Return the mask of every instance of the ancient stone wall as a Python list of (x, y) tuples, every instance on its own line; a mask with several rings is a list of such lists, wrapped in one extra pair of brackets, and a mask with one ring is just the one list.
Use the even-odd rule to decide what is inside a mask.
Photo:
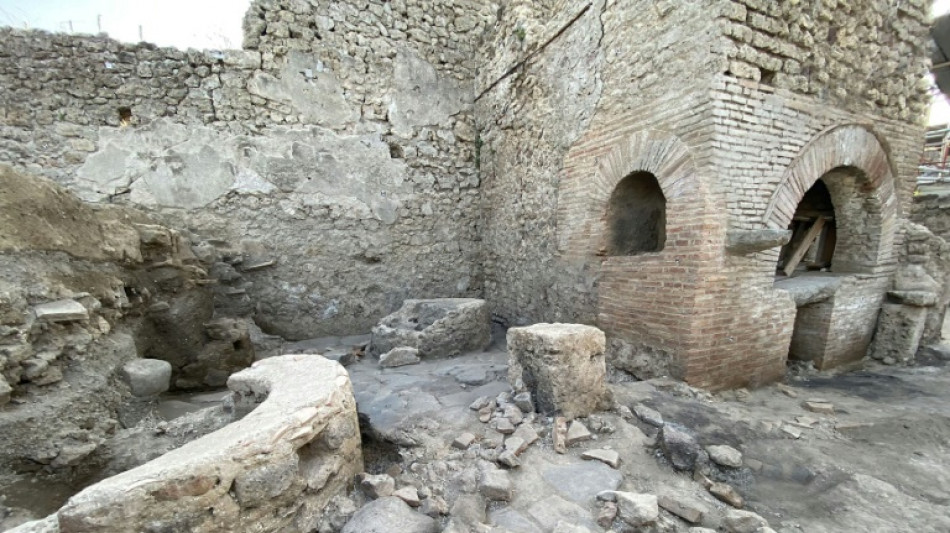
[(729, 75), (801, 94), (814, 96), (834, 106), (856, 112), (872, 111), (884, 117), (911, 122), (921, 122), (929, 104), (925, 76), (928, 71), (931, 44), (928, 37), (930, 3), (925, 0), (898, 2), (886, 0), (864, 0), (849, 2), (826, 0), (783, 2), (764, 0), (730, 0), (722, 3), (721, 32), (729, 39), (725, 47)]
[(923, 225), (936, 235), (946, 240), (950, 238), (950, 196), (938, 193), (923, 192), (915, 196), (910, 218), (914, 222)]
[(170, 221), (197, 234), (214, 234), (221, 244), (208, 253), (231, 278), (215, 295), (219, 309), (253, 315), (265, 329), (295, 338), (364, 331), (408, 296), (458, 296), (479, 294), (481, 287), (477, 218), (476, 138), (472, 113), (475, 43), (495, 15), (492, 4), (465, 0), (379, 3), (356, 0), (349, 2), (255, 2), (246, 17), (246, 50), (197, 52), (121, 44), (106, 38), (60, 35), (3, 29), (0, 50), (0, 160), (47, 176), (71, 188), (85, 200), (130, 203), (150, 208)]

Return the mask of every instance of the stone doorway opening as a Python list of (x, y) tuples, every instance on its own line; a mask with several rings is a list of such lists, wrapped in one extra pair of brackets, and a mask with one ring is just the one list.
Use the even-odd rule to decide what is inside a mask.
[(666, 239), (666, 199), (655, 175), (649, 172), (639, 171), (630, 174), (619, 182), (610, 197), (607, 210), (607, 256), (628, 256), (663, 251)]

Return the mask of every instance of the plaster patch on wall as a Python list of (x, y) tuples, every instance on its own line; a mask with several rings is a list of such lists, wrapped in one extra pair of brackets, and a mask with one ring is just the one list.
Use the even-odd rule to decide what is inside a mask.
[(293, 51), (288, 54), (288, 58), (278, 77), (262, 72), (256, 72), (247, 83), (248, 92), (257, 96), (290, 104), (303, 118), (305, 122), (333, 128), (342, 127), (354, 122), (359, 118), (346, 102), (341, 84), (334, 73), (327, 68), (317, 59), (310, 55), (297, 51)]
[(446, 122), (448, 118), (471, 106), (473, 96), (471, 87), (463, 87), (457, 81), (439, 75), (434, 67), (414, 51), (400, 46), (395, 59), (392, 101), (389, 107), (389, 119), (393, 126), (394, 133), (403, 137), (408, 137), (412, 135), (414, 127), (439, 125)]
[(162, 121), (134, 130), (103, 128), (101, 151), (91, 155), (77, 173), (82, 196), (90, 201), (100, 201), (129, 189), (134, 204), (190, 209), (205, 206), (233, 191), (245, 194), (293, 193), (307, 205), (342, 206), (344, 210), (391, 224), (395, 222), (404, 197), (412, 193), (404, 161), (391, 158), (388, 145), (375, 135), (343, 136), (319, 127), (304, 129), (275, 128), (267, 137), (239, 136), (207, 127), (195, 127)]

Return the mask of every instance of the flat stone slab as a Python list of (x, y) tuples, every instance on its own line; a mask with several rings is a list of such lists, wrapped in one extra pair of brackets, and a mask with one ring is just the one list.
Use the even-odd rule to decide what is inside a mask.
[(38, 305), (34, 307), (34, 312), (37, 318), (43, 320), (50, 322), (65, 322), (83, 320), (87, 320), (89, 316), (87, 309), (80, 303), (71, 299), (67, 299)]
[(546, 468), (542, 474), (543, 479), (564, 497), (574, 502), (584, 505), (591, 504), (599, 492), (616, 490), (619, 486), (623, 477), (621, 472), (607, 465), (597, 461), (585, 461), (573, 464)]

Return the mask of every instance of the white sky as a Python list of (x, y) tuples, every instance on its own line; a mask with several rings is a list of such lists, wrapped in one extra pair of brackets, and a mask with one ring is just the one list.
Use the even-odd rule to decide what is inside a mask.
[(101, 15), (101, 30), (118, 40), (138, 43), (140, 24), (144, 40), (163, 46), (205, 49), (240, 48), (242, 43), (242, 20), (251, 0), (0, 0), (0, 25), (34, 28), (68, 32), (72, 23), (72, 32), (97, 34), (100, 30), (97, 17)]
[[(139, 42), (139, 25), (145, 40), (163, 46), (206, 49), (240, 48), (242, 43), (242, 20), (251, 0), (0, 0), (0, 25), (82, 33), (97, 33), (102, 30), (119, 41)], [(936, 93), (930, 115), (929, 124), (950, 124), (950, 104), (942, 94)], [(935, 0), (932, 10), (934, 17), (950, 12), (950, 0)]]

